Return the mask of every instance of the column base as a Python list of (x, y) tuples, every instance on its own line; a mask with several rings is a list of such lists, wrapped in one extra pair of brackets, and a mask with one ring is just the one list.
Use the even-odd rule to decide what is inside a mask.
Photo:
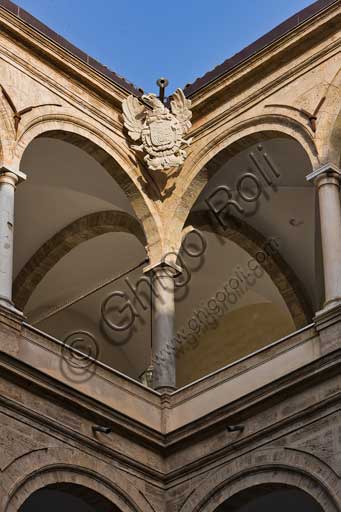
[(1, 296), (0, 297), (0, 307), (1, 311), (3, 309), (7, 310), (16, 315), (23, 318), (24, 316), (23, 312), (22, 312), (15, 307), (14, 303), (5, 297)]
[(161, 394), (170, 394), (176, 391), (177, 388), (172, 386), (161, 386), (156, 388), (155, 387), (155, 392), (156, 391)]
[(330, 311), (339, 306), (341, 306), (341, 297), (337, 297), (324, 303), (322, 310), (316, 312), (316, 317), (318, 317), (320, 315), (322, 315), (329, 311)]
[(16, 309), (14, 305), (8, 301), (0, 298), (0, 324), (13, 328), (20, 333), (25, 318), (24, 314), (20, 311)]

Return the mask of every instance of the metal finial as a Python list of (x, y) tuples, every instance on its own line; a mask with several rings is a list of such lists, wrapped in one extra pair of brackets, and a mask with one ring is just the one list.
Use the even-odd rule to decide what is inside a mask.
[(156, 81), (158, 82), (156, 82), (159, 87), (159, 98), (161, 102), (164, 102), (165, 94), (165, 90), (169, 83), (169, 81), (165, 78), (161, 77), (161, 78)]

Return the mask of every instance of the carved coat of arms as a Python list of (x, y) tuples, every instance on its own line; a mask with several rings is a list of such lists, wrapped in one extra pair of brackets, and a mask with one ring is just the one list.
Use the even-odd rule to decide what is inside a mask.
[(149, 169), (156, 171), (164, 171), (169, 169), (178, 167), (183, 164), (187, 156), (186, 151), (182, 148), (191, 144), (191, 139), (185, 141), (184, 137), (190, 128), (191, 124), (190, 120), (192, 116), (190, 109), (191, 103), (185, 96), (181, 89), (177, 89), (173, 95), (169, 110), (155, 94), (142, 95), (143, 105), (135, 96), (129, 96), (123, 103), (123, 111), (124, 123), (132, 140), (137, 141), (141, 139), (142, 145), (131, 145), (134, 150), (146, 153), (144, 159)]

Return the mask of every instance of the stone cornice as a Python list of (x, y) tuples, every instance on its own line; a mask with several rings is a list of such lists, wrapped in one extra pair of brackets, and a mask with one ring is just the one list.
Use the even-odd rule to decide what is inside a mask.
[[(244, 113), (264, 102), (285, 86), (294, 80), (305, 74), (335, 53), (339, 51), (341, 43), (337, 41), (306, 59), (296, 66), (285, 72), (275, 79), (273, 79), (244, 98), (227, 108), (222, 112), (208, 117), (208, 119), (191, 130), (190, 134), (196, 142), (223, 126), (236, 120)], [(270, 114), (269, 110), (266, 114)]]
[[(34, 48), (38, 55), (43, 55), (46, 61), (65, 70), (79, 82), (86, 85), (91, 90), (111, 101), (120, 109), (121, 102), (129, 92), (102, 74), (91, 66), (26, 23), (5, 9), (0, 6), (0, 21), (4, 26), (7, 32), (14, 35), (16, 39), (29, 48)], [(319, 31), (323, 31), (329, 22), (336, 23), (336, 17), (340, 11), (340, 3), (336, 1), (327, 8), (322, 10), (294, 29), (253, 55), (234, 70), (229, 71), (226, 75), (209, 83), (205, 87), (194, 93), (192, 98), (194, 112), (209, 100), (210, 105), (217, 94), (221, 94), (226, 98), (225, 89), (233, 84), (245, 81), (250, 74), (254, 74), (259, 66), (267, 67), (270, 59), (277, 58), (279, 53), (287, 55), (286, 60), (292, 60), (291, 51), (292, 47), (310, 38)], [(228, 111), (215, 117), (213, 121), (215, 125), (223, 117), (224, 119), (242, 108), (248, 108), (252, 102), (257, 102), (259, 91), (239, 104), (234, 106)], [(267, 85), (267, 89), (272, 89), (276, 86), (276, 82)], [(283, 57), (279, 59), (278, 67), (283, 66)], [(285, 73), (279, 82), (288, 79)], [(193, 130), (193, 135), (198, 136), (197, 130)], [(264, 98), (264, 87), (261, 94)], [(202, 132), (201, 126), (198, 132)]]
[[(156, 431), (118, 412), (112, 408), (88, 396), (76, 389), (63, 383), (41, 371), (19, 361), (15, 358), (4, 353), (0, 352), (0, 365), (3, 371), (11, 374), (11, 378), (28, 384), (33, 387), (40, 390), (40, 394), (51, 397), (54, 396), (54, 399), (61, 399), (67, 407), (84, 414), (90, 414), (95, 419), (101, 417), (103, 420), (115, 425), (121, 432), (124, 431), (131, 436), (138, 436), (144, 439), (147, 444), (161, 447), (163, 444), (163, 436)], [(30, 414), (35, 414), (31, 410)]]
[[(196, 110), (200, 110), (199, 118), (202, 117), (201, 110), (206, 108), (207, 105), (212, 105), (211, 110), (216, 109), (219, 103), (218, 96), (222, 96), (222, 101), (226, 102), (226, 89), (238, 83), (241, 88), (244, 82), (246, 84), (249, 76), (257, 76), (262, 73), (262, 68), (266, 74), (270, 61), (276, 61), (276, 65), (277, 69), (296, 58), (292, 53), (293, 47), (299, 47), (302, 43), (307, 41), (313, 43), (313, 37), (319, 35), (320, 38), (327, 40), (328, 36), (327, 25), (332, 30), (337, 30), (337, 24), (341, 16), (341, 7), (340, 2), (336, 2), (327, 9), (321, 12), (281, 38), (243, 62), (235, 69), (228, 72), (227, 74), (212, 82), (191, 96), (194, 114)], [(301, 53), (304, 54), (306, 50), (303, 46)], [(340, 42), (336, 42), (335, 45), (340, 47)], [(273, 74), (273, 65), (270, 70)]]
[[(341, 350), (338, 349), (299, 369), (274, 381), (258, 390), (244, 396), (237, 401), (218, 410), (205, 417), (200, 419), (197, 426), (189, 425), (177, 432), (167, 434), (165, 441), (168, 448), (186, 444), (194, 440), (196, 436), (204, 434), (204, 430), (208, 431), (213, 429), (219, 432), (228, 425), (242, 424), (245, 426), (250, 418), (251, 424), (254, 411), (267, 403), (279, 403), (295, 393), (301, 387), (311, 387), (327, 378), (340, 375), (341, 363)], [(273, 431), (278, 430), (294, 421), (298, 421), (306, 416), (307, 410), (301, 409), (258, 430), (255, 429), (248, 433), (247, 429), (243, 432), (230, 435), (231, 444), (227, 445), (226, 450), (246, 444), (251, 439), (266, 435), (271, 431), (271, 438), (273, 438)], [(341, 410), (341, 391), (337, 390), (332, 396), (326, 397), (318, 403), (306, 405), (310, 415), (316, 410), (322, 408), (326, 404), (337, 404), (337, 408)], [(205, 429), (203, 429), (201, 423), (204, 419)]]
[(0, 6), (0, 23), (4, 31), (24, 46), (35, 51), (37, 56), (42, 57), (50, 64), (68, 73), (68, 76), (73, 76), (77, 81), (95, 91), (113, 102), (116, 106), (120, 108), (121, 102), (128, 96), (129, 91), (124, 89), (91, 66), (62, 47), (5, 9)]
[[(87, 86), (87, 92), (95, 101), (89, 102), (82, 96), (69, 87), (64, 87), (62, 83), (52, 79), (49, 75), (44, 73), (42, 70), (35, 67), (29, 62), (23, 59), (20, 54), (15, 54), (9, 51), (6, 47), (2, 46), (0, 41), (0, 57), (12, 64), (14, 63), (29, 76), (45, 88), (61, 98), (73, 107), (91, 118), (96, 122), (99, 123), (107, 129), (114, 132), (116, 136), (121, 137), (124, 142), (125, 138), (123, 131), (123, 124), (112, 117), (108, 118), (108, 116), (103, 110), (108, 107), (107, 99), (112, 97), (103, 96), (101, 99), (103, 108), (99, 108), (96, 104), (100, 98), (99, 93)], [(70, 76), (68, 79), (69, 82), (76, 85), (81, 89), (84, 84), (80, 84), (77, 79)], [(110, 107), (120, 114), (120, 109), (114, 102), (110, 102)], [(0, 11), (0, 21), (1, 19), (1, 9)]]
[[(321, 401), (317, 406), (312, 406), (309, 411), (305, 411), (292, 415), (286, 419), (260, 430), (256, 434), (239, 439), (231, 437), (231, 439), (226, 441), (225, 446), (209, 453), (179, 468), (168, 472), (164, 480), (166, 487), (170, 488), (174, 485), (182, 484), (193, 478), (193, 474), (201, 475), (217, 471), (221, 467), (226, 465), (226, 463), (247, 452), (254, 450), (258, 450), (269, 445), (296, 431), (304, 425), (307, 428), (335, 413), (341, 414), (341, 393), (331, 398)], [(221, 435), (222, 430), (222, 426), (218, 426), (215, 430), (210, 432), (210, 435)], [(188, 447), (190, 443), (186, 440), (185, 444), (178, 444), (176, 452), (182, 449)], [(340, 365), (337, 370), (340, 371)]]
[(339, 0), (315, 0), (315, 2), (309, 5), (293, 15), (265, 34), (252, 43), (247, 46), (231, 57), (227, 58), (224, 62), (207, 72), (202, 76), (197, 78), (193, 83), (186, 85), (187, 96), (193, 96), (198, 91), (204, 88), (209, 84), (228, 74), (232, 70), (240, 65), (244, 62), (287, 35), (288, 33), (292, 33), (296, 28), (322, 12), (328, 9), (334, 4), (339, 2)]
[[(6, 315), (1, 315), (1, 323), (8, 332), (12, 332), (16, 342), (8, 343), (0, 354), (2, 361), (6, 361), (7, 368), (22, 378), (30, 380), (47, 392), (61, 394), (74, 405), (75, 410), (80, 409), (105, 418), (116, 424), (118, 428), (142, 439), (159, 449), (181, 442), (202, 432), (201, 418), (205, 416), (205, 429), (212, 428), (213, 424), (224, 422), (232, 415), (240, 414), (245, 408), (267, 398), (293, 384), (297, 376), (306, 378), (308, 365), (327, 365), (317, 357), (316, 352), (319, 341), (318, 335), (313, 326), (309, 326), (241, 361), (204, 378), (197, 382), (170, 395), (168, 404), (164, 405), (161, 395), (97, 362), (95, 389), (103, 382), (110, 383), (111, 394), (116, 396), (116, 402), (112, 403), (89, 391), (91, 387), (75, 385), (59, 378), (55, 370), (52, 374), (48, 370), (40, 371), (33, 362), (39, 359), (44, 367), (42, 356), (55, 367), (54, 358), (56, 363), (61, 356), (60, 349), (63, 344), (23, 324), (21, 330), (6, 321)], [(267, 372), (269, 368), (283, 361), (297, 360), (297, 354), (304, 364), (295, 361), (290, 371), (286, 370), (280, 375), (275, 368), (277, 379), (270, 378), (257, 388), (251, 386), (248, 391), (246, 386), (248, 372), (260, 371)], [(206, 401), (209, 405), (187, 420), (183, 420), (177, 425), (171, 417), (163, 427), (162, 412), (165, 406), (168, 411), (167, 416), (171, 416), (184, 407), (188, 410), (195, 408), (197, 399)], [(115, 405), (117, 400), (136, 401), (137, 410), (143, 411), (147, 406), (149, 419), (153, 409), (158, 419), (151, 422), (152, 428), (143, 418), (143, 414), (135, 418), (123, 409)], [(226, 399), (225, 386), (231, 387), (241, 377), (244, 383), (242, 393), (234, 399)], [(29, 349), (26, 356), (17, 358), (15, 345), (24, 343)], [(212, 405), (210, 395), (214, 396), (221, 391), (225, 399)], [(280, 387), (278, 378), (283, 383)]]
[[(45, 409), (35, 410), (24, 400), (12, 399), (3, 394), (0, 398), (0, 404), (33, 425), (39, 425), (41, 429), (68, 443), (75, 443), (94, 455), (117, 461), (124, 467), (128, 467), (152, 480), (168, 485), (179, 479), (187, 479), (189, 472), (205, 467), (207, 471), (221, 464), (224, 459), (237, 451), (243, 451), (243, 447), (250, 449), (250, 442), (255, 448), (295, 430), (297, 424), (309, 424), (315, 422), (315, 416), (328, 415), (327, 409), (335, 411), (340, 410), (341, 392), (336, 390), (331, 394), (327, 394), (316, 402), (312, 393), (310, 402), (302, 409), (290, 411), (275, 421), (265, 422), (262, 428), (247, 428), (243, 434), (229, 434), (228, 442), (214, 452), (204, 453), (197, 459), (174, 470), (166, 471), (161, 462), (166, 455), (204, 439), (206, 435), (212, 435), (212, 429), (218, 434), (230, 424), (243, 424), (252, 423), (253, 414), (261, 407), (266, 408), (268, 404), (277, 404), (289, 396), (299, 395), (299, 390), (318, 385), (327, 378), (339, 377), (341, 365), (341, 350), (338, 349), (250, 394), (205, 418), (199, 418), (195, 425), (189, 425), (181, 432), (163, 435), (145, 427), (88, 397), (82, 393), (19, 361), (14, 357), (0, 352), (0, 365), (2, 379), (24, 388), (56, 405), (62, 403), (64, 411), (81, 418), (82, 429), (78, 430), (74, 425), (68, 425), (64, 417), (59, 422), (57, 409), (55, 418), (51, 417)], [(114, 431), (143, 446), (160, 458), (160, 468), (143, 464), (116, 449), (114, 444), (91, 438), (89, 425), (103, 422), (111, 425)], [(171, 414), (172, 406), (170, 402), (167, 412)]]
[[(17, 385), (44, 400), (48, 400), (56, 409), (53, 416), (41, 404), (41, 409), (37, 410), (26, 402), (25, 397), (21, 400), (16, 396), (15, 400), (6, 395), (0, 395), (0, 406), (36, 426), (60, 439), (71, 444), (76, 443), (83, 449), (85, 448), (93, 452), (94, 456), (106, 457), (110, 460), (114, 459), (124, 466), (133, 466), (136, 471), (153, 479), (161, 480), (163, 476), (162, 472), (158, 470), (156, 465), (142, 463), (119, 450), (111, 439), (101, 438), (96, 439), (91, 432), (91, 426), (98, 424), (111, 425), (113, 433), (144, 446), (147, 452), (162, 454), (164, 446), (163, 436), (149, 428), (107, 407), (95, 400), (37, 370), (22, 363), (12, 357), (0, 352), (0, 359), (1, 379), (7, 380), (10, 386)], [(71, 418), (81, 418), (81, 427), (77, 428)], [(64, 412), (61, 419), (58, 413), (60, 404), (62, 404)]]

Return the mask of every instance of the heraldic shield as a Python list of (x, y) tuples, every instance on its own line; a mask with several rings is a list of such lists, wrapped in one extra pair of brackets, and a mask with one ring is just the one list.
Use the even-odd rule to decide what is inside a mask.
[(176, 131), (171, 120), (160, 120), (149, 123), (149, 134), (150, 140), (152, 145), (157, 147), (162, 150), (163, 149), (171, 149), (176, 143)]
[(150, 170), (154, 171), (159, 170), (164, 171), (171, 168), (176, 168), (183, 164), (187, 154), (181, 147), (190, 145), (192, 139), (186, 140), (184, 138), (185, 134), (190, 130), (191, 124), (190, 120), (192, 116), (190, 109), (191, 103), (185, 96), (181, 89), (177, 89), (173, 95), (170, 103), (171, 109), (167, 108), (159, 98), (154, 94), (142, 95), (143, 105), (135, 96), (130, 96), (122, 102), (124, 123), (130, 137), (134, 141), (142, 140), (142, 145), (131, 145), (132, 149), (145, 153), (144, 160)]

